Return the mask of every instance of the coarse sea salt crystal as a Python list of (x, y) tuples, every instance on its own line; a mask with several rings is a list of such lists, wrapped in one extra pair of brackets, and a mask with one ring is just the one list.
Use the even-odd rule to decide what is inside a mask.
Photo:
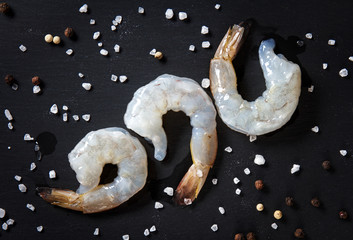
[(58, 112), (58, 108), (57, 104), (53, 104), (50, 109), (50, 112), (54, 114), (57, 114)]
[(105, 49), (101, 49), (100, 52), (101, 55), (106, 56), (107, 56), (109, 52)]
[(68, 109), (68, 106), (67, 105), (63, 105), (62, 109), (65, 111), (69, 110)]
[(169, 196), (173, 196), (174, 192), (173, 188), (171, 187), (166, 187), (165, 189), (164, 187), (164, 191), (163, 189), (164, 193), (165, 193)]
[(94, 32), (93, 37), (94, 40), (97, 40), (100, 36), (100, 32), (98, 31), (96, 32)]
[(298, 164), (293, 164), (292, 168), (291, 169), (291, 174), (293, 174), (299, 171), (300, 169), (300, 165)]
[(36, 228), (38, 232), (42, 232), (43, 230), (43, 226), (37, 226)]
[(14, 91), (18, 90), (18, 86), (19, 88), (18, 84), (14, 83), (13, 83), (11, 87)]
[(164, 207), (163, 204), (157, 201), (155, 203), (155, 207), (154, 205), (155, 209), (162, 209)]
[(92, 85), (89, 83), (82, 83), (82, 87), (86, 90), (88, 91), (91, 90)]
[(24, 136), (24, 141), (32, 141), (35, 139), (29, 135), (31, 134), (26, 133)]
[(179, 18), (179, 20), (184, 20), (188, 18), (186, 17), (188, 17), (186, 12), (179, 12), (178, 16)]
[(202, 44), (202, 48), (209, 48), (211, 44), (210, 43), (209, 41), (203, 41)]
[(95, 25), (96, 22), (95, 19), (90, 19), (90, 25)]
[(1, 208), (0, 209), (0, 218), (5, 218), (3, 217), (7, 214), (6, 213), (5, 209)]
[(190, 51), (194, 52), (195, 50), (195, 46), (194, 45), (190, 45), (189, 47), (189, 51)]
[(122, 83), (126, 81), (127, 80), (127, 76), (126, 75), (123, 75), (119, 76), (119, 81)]
[(90, 114), (84, 114), (83, 116), (82, 114), (82, 119), (86, 121), (86, 122), (90, 121)]
[(249, 141), (252, 142), (256, 141), (257, 137), (256, 135), (250, 135), (249, 137)]
[(111, 29), (112, 31), (116, 31), (116, 29), (117, 29), (115, 25), (111, 25)]
[(122, 239), (125, 240), (129, 240), (130, 239), (128, 234), (126, 234), (122, 236)]
[(208, 88), (210, 85), (210, 79), (206, 78), (203, 78), (201, 84), (202, 87), (204, 88)]
[(342, 156), (346, 156), (347, 155), (347, 151), (345, 150), (341, 150), (339, 151)]
[(325, 71), (328, 67), (328, 64), (327, 63), (323, 63), (322, 66), (322, 67)]
[(196, 175), (198, 176), (196, 177), (202, 178), (203, 177), (203, 173), (202, 170), (197, 170)]
[(225, 214), (225, 209), (223, 207), (219, 207), (218, 209), (219, 211), (222, 215)]
[(116, 26), (118, 25), (118, 23), (115, 19), (113, 20), (112, 21), (113, 25)]
[(311, 92), (311, 94), (314, 90), (314, 85), (310, 85), (312, 86), (308, 88), (308, 92)]
[(229, 146), (227, 147), (223, 150), (229, 153), (233, 152), (232, 151), (232, 148)]
[(278, 227), (279, 226), (275, 223), (272, 223), (271, 226), (275, 231)]
[(157, 50), (156, 49), (153, 49), (148, 53), (153, 56), (156, 54)]
[(342, 77), (347, 77), (348, 75), (348, 70), (345, 68), (344, 68), (339, 71), (339, 75)]
[(8, 127), (11, 131), (13, 128), (13, 126), (11, 122), (8, 123)]
[(116, 82), (118, 78), (117, 75), (112, 74), (111, 77), (111, 81), (112, 81)]
[(95, 228), (93, 235), (98, 236), (99, 234), (99, 228)]
[(348, 59), (348, 60), (353, 62), (353, 56), (350, 56)]
[(11, 219), (9, 219), (5, 222), (10, 226), (14, 224), (15, 222), (15, 220), (10, 218)]
[(84, 78), (84, 74), (82, 73), (78, 73), (78, 75), (80, 78)]
[(333, 39), (329, 39), (328, 41), (328, 45), (332, 45), (331, 46), (335, 45), (335, 40)]
[(169, 8), (170, 9), (167, 9), (165, 13), (165, 17), (168, 19), (172, 19), (174, 15), (174, 14), (173, 10)]
[(49, 178), (52, 179), (56, 178), (56, 174), (55, 170), (50, 170), (49, 173)]
[(300, 40), (298, 40), (297, 43), (298, 46), (300, 47), (304, 46), (304, 41)]
[(83, 5), (79, 8), (79, 12), (82, 13), (87, 13), (88, 11), (88, 6), (89, 5), (85, 4)]
[(73, 50), (72, 49), (68, 49), (66, 52), (67, 55), (72, 55), (73, 54)]
[(11, 146), (8, 146), (8, 150), (11, 150)]
[(312, 132), (317, 133), (319, 132), (319, 127), (317, 126), (313, 126), (315, 127), (311, 128)]
[(41, 92), (41, 90), (40, 86), (36, 85), (32, 87), (34, 88), (32, 90), (34, 94), (37, 94)]
[(116, 53), (120, 52), (120, 47), (117, 43), (116, 45), (115, 43), (114, 50)]
[(258, 165), (264, 165), (265, 164), (265, 160), (263, 156), (262, 155), (256, 154), (255, 156), (254, 163)]
[(79, 121), (79, 119), (80, 119), (78, 115), (73, 115), (72, 117), (75, 121)]
[(144, 8), (142, 7), (138, 7), (138, 13), (140, 14), (144, 14)]
[(251, 173), (249, 168), (245, 168), (244, 171), (245, 174), (248, 175)]
[(240, 181), (236, 176), (233, 180), (234, 184), (238, 184)]
[(312, 37), (312, 33), (306, 33), (305, 36), (307, 39), (312, 39), (313, 35)]
[(219, 10), (221, 6), (220, 4), (216, 4), (215, 7), (215, 9)]
[(215, 185), (217, 185), (218, 181), (218, 179), (217, 178), (213, 178), (212, 180), (212, 184)]
[(115, 17), (115, 19), (119, 25), (122, 21), (122, 16), (118, 15)]
[(6, 222), (2, 224), (2, 229), (6, 231), (8, 228), (8, 226)]
[(144, 231), (144, 235), (147, 236), (149, 236), (150, 232), (149, 233), (149, 229), (145, 229)]
[(202, 26), (201, 29), (201, 34), (208, 34), (209, 32), (209, 28), (206, 26)]
[(241, 191), (238, 187), (235, 192), (238, 196), (239, 195), (241, 194)]
[(8, 120), (9, 121), (13, 120), (13, 116), (12, 115), (8, 109), (5, 109), (4, 112), (5, 116)]
[(36, 165), (33, 161), (30, 166), (30, 171), (32, 171), (36, 169)]
[(68, 120), (68, 113), (63, 113), (63, 114), (62, 118), (64, 122), (67, 122)]
[(189, 198), (184, 198), (184, 204), (187, 205), (191, 205), (192, 204), (192, 200)]
[(22, 177), (18, 175), (15, 175), (14, 178), (16, 181), (21, 181)]
[(24, 193), (25, 192), (27, 191), (27, 187), (23, 184), (19, 184), (18, 187), (19, 190)]
[(26, 52), (27, 48), (23, 45), (21, 44), (19, 47), (19, 48), (22, 52)]
[(216, 232), (218, 229), (218, 225), (216, 224), (214, 224), (211, 226), (211, 230), (214, 232)]
[(151, 232), (155, 232), (157, 230), (155, 225), (151, 226), (151, 227), (149, 231)]
[(33, 211), (35, 211), (35, 209), (34, 205), (33, 205), (29, 203), (25, 206), (30, 210)]

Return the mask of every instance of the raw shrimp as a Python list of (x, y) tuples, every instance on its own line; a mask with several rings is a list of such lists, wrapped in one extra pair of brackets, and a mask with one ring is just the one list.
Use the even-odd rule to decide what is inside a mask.
[[(131, 136), (126, 130), (119, 128), (106, 128), (88, 133), (75, 147), (68, 156), (71, 167), (76, 173), (76, 177), (80, 184), (76, 192), (69, 190), (63, 190), (52, 188), (39, 188), (38, 191), (40, 196), (45, 200), (55, 205), (86, 213), (92, 213), (99, 212), (114, 208), (126, 201), (141, 189), (145, 184), (147, 176), (147, 156), (144, 148), (137, 138)], [(98, 185), (103, 168), (105, 164), (116, 164), (118, 168), (117, 176), (112, 183), (102, 185)]]
[(191, 79), (164, 74), (136, 91), (132, 100), (128, 105), (124, 118), (126, 126), (152, 142), (155, 148), (154, 157), (160, 161), (166, 157), (167, 141), (165, 132), (162, 126), (162, 117), (168, 110), (179, 111), (183, 111), (186, 115), (190, 117), (190, 121), (193, 128), (190, 146), (193, 163), (177, 188), (175, 198), (177, 203), (182, 205), (191, 203), (198, 195), (207, 177), (208, 173), (214, 162), (217, 150), (216, 115), (216, 111), (210, 98), (203, 90), (198, 83)]
[(259, 48), (259, 55), (260, 63), (266, 82), (266, 89), (261, 96), (252, 102), (245, 101), (237, 91), (237, 80), (232, 61), (236, 55), (244, 39), (244, 34), (245, 28), (240, 25), (234, 25), (226, 34), (220, 44), (210, 64), (210, 71), (211, 89), (219, 115), (225, 124), (232, 129), (245, 134), (254, 136), (268, 133), (280, 128), (289, 121), (298, 104), (301, 88), (301, 72), (299, 66), (288, 60), (281, 54), (277, 55), (274, 52), (275, 43), (273, 39), (266, 40), (262, 42)]

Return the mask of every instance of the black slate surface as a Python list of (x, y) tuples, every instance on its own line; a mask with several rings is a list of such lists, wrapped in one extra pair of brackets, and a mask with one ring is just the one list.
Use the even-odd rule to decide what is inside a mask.
[[(352, 94), (352, 77), (341, 78), (337, 73), (344, 67), (353, 74), (353, 63), (347, 59), (353, 54), (353, 18), (351, 1), (233, 1), (229, 0), (215, 1), (29, 1), (18, 0), (8, 2), (12, 9), (10, 16), (0, 15), (0, 76), (2, 80), (6, 74), (14, 74), (20, 88), (15, 92), (1, 80), (0, 85), (0, 100), (1, 112), (8, 108), (14, 116), (14, 131), (9, 130), (3, 112), (0, 118), (0, 207), (6, 209), (7, 213), (1, 224), (10, 217), (16, 220), (15, 225), (0, 231), (0, 239), (121, 239), (122, 235), (129, 234), (131, 239), (147, 239), (142, 233), (154, 224), (158, 231), (151, 234), (148, 239), (233, 239), (237, 232), (255, 232), (257, 239), (294, 239), (293, 232), (298, 227), (304, 228), (308, 239), (352, 239), (353, 229), (351, 217), (345, 221), (339, 219), (338, 212), (343, 208), (353, 217), (353, 189), (352, 126), (353, 107)], [(137, 89), (164, 73), (192, 78), (199, 82), (208, 75), (209, 62), (228, 27), (249, 18), (253, 19), (253, 26), (248, 40), (234, 63), (238, 76), (238, 89), (246, 100), (254, 100), (266, 89), (256, 53), (261, 40), (271, 36), (277, 40), (277, 50), (300, 66), (303, 74), (302, 92), (298, 108), (289, 123), (276, 132), (259, 137), (251, 144), (248, 137), (231, 130), (217, 117), (219, 149), (215, 164), (198, 198), (192, 206), (178, 207), (162, 190), (168, 186), (175, 188), (191, 163), (189, 144), (191, 129), (188, 118), (182, 113), (169, 112), (163, 117), (168, 139), (168, 157), (161, 163), (153, 159), (153, 147), (141, 138), (149, 157), (149, 172), (148, 181), (144, 189), (126, 203), (116, 209), (98, 214), (86, 215), (50, 205), (36, 195), (36, 186), (46, 186), (76, 189), (78, 184), (67, 160), (67, 155), (80, 139), (90, 131), (111, 126), (124, 127), (123, 116), (127, 104)], [(188, 13), (189, 21), (168, 20), (163, 16), (167, 8)], [(34, 152), (34, 142), (23, 142), (24, 133), (29, 133), (42, 144), (43, 158), (38, 161)], [(42, 79), (43, 94), (33, 95), (31, 79), (36, 74)], [(97, 41), (91, 38), (95, 31), (100, 31), (102, 46), (110, 52), (108, 57), (100, 56)], [(60, 46), (45, 43), (43, 39), (47, 33), (60, 36), (63, 42)], [(91, 113), (91, 122), (74, 122), (71, 115)], [(14, 178), (16, 174), (22, 176), (22, 181), (28, 188), (28, 193), (20, 193)], [(154, 47), (165, 54), (165, 61), (158, 61), (148, 54)], [(110, 81), (111, 74), (128, 75), (128, 81), (123, 84)], [(114, 33), (109, 28), (116, 15), (123, 15), (123, 21)], [(266, 159), (266, 165), (262, 167), (253, 164), (254, 154), (262, 154)], [(69, 25), (76, 31), (77, 39), (68, 40), (63, 33)], [(253, 187), (256, 179), (263, 179), (267, 188), (260, 192)], [(62, 105), (69, 106), (69, 122), (62, 122)], [(310, 205), (311, 197), (320, 197), (323, 205), (317, 209)], [(286, 196), (293, 196), (296, 203), (294, 208), (286, 207), (284, 200)], [(320, 165), (325, 160), (330, 160), (334, 169), (327, 173)], [(59, 104), (60, 116), (48, 114), (53, 103)], [(276, 209), (281, 209), (285, 217), (278, 221), (271, 216)], [(293, 175), (289, 173), (294, 162), (301, 165), (300, 173)], [(257, 202), (263, 202), (266, 210), (260, 214), (255, 209)], [(81, 14), (78, 10), (86, 2), (89, 7), (89, 14)], [(82, 82), (90, 82), (94, 88), (88, 92), (81, 87)], [(211, 41), (211, 49), (202, 49), (200, 43), (205, 40)], [(58, 177), (54, 180), (49, 179), (48, 171), (55, 168)], [(209, 26), (210, 34), (200, 35), (201, 25)], [(155, 200), (165, 205), (161, 210), (154, 209)], [(35, 212), (28, 211), (26, 203), (32, 203), (36, 208)], [(121, 53), (114, 53), (113, 48), (117, 42), (121, 47)], [(28, 171), (32, 161), (38, 165), (34, 172)], [(66, 56), (65, 51), (71, 47), (74, 51), (74, 56)], [(29, 48), (24, 54), (17, 48), (22, 44)], [(320, 132), (316, 134), (309, 130), (316, 125), (320, 127)], [(145, 15), (136, 13), (139, 6), (145, 7)], [(336, 40), (336, 46), (328, 46), (327, 41), (331, 38)], [(248, 166), (252, 173), (247, 177), (242, 170)], [(217, 211), (221, 205), (227, 210), (224, 216)], [(215, 222), (220, 229), (213, 233), (210, 228)], [(100, 228), (100, 237), (92, 236), (96, 227)], [(45, 226), (42, 234), (35, 231), (38, 225)], [(345, 158), (339, 154), (341, 148), (349, 152)], [(312, 32), (313, 40), (305, 39), (306, 32)], [(190, 43), (196, 46), (196, 53), (188, 50)], [(242, 188), (241, 197), (234, 194), (237, 187)], [(274, 221), (280, 226), (276, 231), (270, 227)], [(234, 149), (232, 153), (223, 152), (228, 145)], [(237, 176), (242, 182), (237, 186), (232, 181)], [(327, 71), (322, 69), (323, 61), (329, 64)], [(218, 178), (217, 186), (210, 183), (212, 178)], [(222, 4), (220, 11), (213, 8), (216, 3)], [(96, 19), (96, 25), (89, 25), (89, 19)], [(295, 43), (301, 39), (305, 45), (300, 47)], [(86, 74), (83, 80), (78, 77), (79, 72)], [(306, 90), (314, 84), (313, 94)]]

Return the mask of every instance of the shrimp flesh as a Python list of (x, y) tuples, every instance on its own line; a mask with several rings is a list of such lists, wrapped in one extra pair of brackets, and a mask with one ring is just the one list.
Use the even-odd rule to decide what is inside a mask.
[(245, 101), (237, 91), (237, 80), (235, 71), (232, 62), (236, 55), (244, 39), (244, 33), (246, 29), (241, 25), (234, 25), (226, 34), (220, 44), (210, 64), (210, 73), (211, 89), (219, 115), (225, 124), (232, 129), (245, 134), (254, 136), (268, 133), (278, 129), (288, 122), (295, 110), (298, 104), (301, 88), (301, 72), (298, 65), (288, 60), (281, 54), (276, 55), (274, 52), (275, 43), (273, 39), (269, 39), (262, 42), (259, 48), (259, 55), (260, 63), (266, 82), (266, 89), (261, 96), (252, 102)]
[(198, 195), (207, 177), (208, 173), (214, 162), (216, 156), (217, 150), (216, 115), (216, 111), (210, 98), (203, 90), (198, 83), (191, 79), (164, 74), (136, 91), (132, 100), (128, 105), (127, 110), (124, 116), (124, 121), (127, 127), (135, 132), (151, 141), (155, 148), (154, 157), (160, 161), (164, 159), (166, 155), (167, 143), (166, 135), (162, 125), (162, 116), (170, 110), (177, 111), (183, 111), (186, 115), (190, 117), (190, 122), (193, 128), (190, 146), (193, 163), (186, 174), (181, 181), (176, 190), (175, 199), (177, 203), (182, 205), (191, 203)]
[[(147, 155), (144, 148), (137, 138), (131, 136), (126, 130), (119, 128), (106, 128), (88, 133), (75, 147), (68, 156), (71, 167), (76, 173), (76, 177), (80, 184), (76, 192), (69, 190), (64, 190), (53, 188), (39, 188), (38, 191), (40, 196), (51, 204), (85, 213), (93, 213), (108, 210), (118, 206), (130, 198), (141, 189), (145, 184), (147, 176)], [(117, 176), (113, 182), (98, 186), (103, 168), (105, 164), (114, 164), (118, 166)]]

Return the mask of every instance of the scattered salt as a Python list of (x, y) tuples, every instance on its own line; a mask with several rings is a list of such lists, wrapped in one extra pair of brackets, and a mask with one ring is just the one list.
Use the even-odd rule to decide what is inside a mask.
[(312, 33), (306, 33), (305, 36), (307, 39), (312, 39), (313, 35), (312, 37)]
[(78, 73), (78, 75), (80, 78), (84, 78), (84, 74), (82, 73)]
[(8, 146), (8, 150), (11, 150), (11, 146)]
[(89, 83), (82, 83), (82, 87), (86, 90), (88, 91), (91, 90), (92, 85)]
[(126, 234), (122, 236), (122, 239), (125, 240), (129, 240), (130, 239), (128, 234)]
[(67, 55), (72, 55), (73, 54), (73, 50), (72, 49), (68, 49), (66, 52)]
[(347, 151), (345, 150), (341, 150), (339, 151), (342, 156), (346, 156), (347, 155)]
[(275, 231), (278, 227), (279, 226), (275, 223), (272, 223), (271, 226)]
[(192, 200), (189, 198), (184, 198), (184, 204), (187, 205), (191, 205), (192, 204)]
[(115, 25), (111, 25), (111, 29), (112, 31), (116, 31), (116, 29), (117, 29)]
[(106, 56), (108, 55), (108, 51), (105, 49), (101, 49), (100, 52), (101, 55)]
[(35, 143), (34, 151), (37, 152), (40, 150), (40, 145), (39, 147), (38, 142)]
[(300, 169), (300, 165), (296, 164), (293, 164), (292, 168), (291, 169), (291, 174), (293, 174), (299, 171)]
[(115, 17), (115, 19), (119, 25), (122, 21), (122, 16), (118, 15)]
[(90, 121), (90, 114), (84, 114), (83, 116), (82, 114), (82, 119), (86, 121), (86, 122)]
[(11, 131), (13, 128), (12, 122), (10, 122), (8, 123), (8, 127)]
[(244, 171), (245, 174), (248, 175), (251, 173), (249, 168), (245, 168)]
[(156, 51), (157, 53), (156, 49), (153, 49), (148, 53), (153, 56), (156, 54)]
[(302, 40), (298, 40), (297, 43), (298, 46), (300, 47), (304, 46), (304, 42)]
[(3, 218), (6, 214), (6, 213), (5, 209), (1, 208), (0, 209), (0, 218)]
[(220, 4), (216, 4), (215, 7), (215, 9), (219, 10), (221, 6)]
[(144, 230), (144, 235), (147, 236), (150, 234), (149, 230), (147, 229)]
[(20, 45), (19, 48), (22, 52), (24, 52), (28, 49), (23, 45)]
[(89, 5), (85, 4), (81, 6), (79, 10), (80, 13), (87, 13), (88, 11), (88, 6)]
[(201, 84), (202, 87), (204, 88), (208, 88), (210, 85), (210, 79), (206, 78), (203, 78)]
[(65, 111), (69, 110), (68, 109), (68, 106), (64, 105), (63, 105), (62, 109)]
[(179, 12), (179, 14), (178, 15), (180, 20), (184, 20), (188, 18), (186, 17), (188, 17), (186, 12)]
[(262, 155), (256, 154), (255, 156), (254, 163), (258, 165), (264, 165), (265, 164), (265, 160), (263, 156)]
[(2, 224), (2, 229), (6, 231), (8, 228), (8, 224), (6, 222)]
[(118, 23), (115, 19), (113, 20), (112, 21), (113, 25), (116, 26), (118, 25)]
[(68, 114), (67, 113), (63, 113), (63, 114), (62, 118), (64, 122), (67, 122), (68, 120)]
[(195, 50), (195, 46), (194, 45), (190, 45), (189, 47), (189, 51), (190, 51), (194, 52)]
[(10, 218), (11, 219), (9, 219), (6, 221), (7, 225), (11, 226), (12, 225), (15, 223), (15, 220)]
[(154, 205), (155, 209), (162, 209), (164, 207), (163, 204), (157, 201), (156, 203), (155, 201), (155, 207)]
[(335, 45), (335, 40), (333, 39), (329, 39), (328, 41), (328, 45), (332, 45), (331, 46)]
[(207, 26), (202, 26), (201, 30), (201, 34), (208, 34), (209, 32), (209, 30)]
[(34, 171), (36, 169), (36, 165), (33, 161), (30, 166), (30, 171)]
[(53, 104), (50, 109), (50, 112), (54, 114), (57, 114), (58, 112), (58, 108), (57, 104)]
[(216, 232), (218, 229), (218, 225), (216, 224), (214, 224), (211, 226), (211, 230), (214, 232)]
[(4, 112), (5, 116), (8, 120), (9, 121), (13, 120), (13, 116), (12, 115), (8, 109), (5, 109)]
[(209, 48), (210, 46), (210, 42), (208, 41), (203, 41), (202, 44), (202, 48)]
[(14, 83), (13, 83), (11, 87), (14, 91), (18, 90), (18, 84)]
[(152, 226), (151, 227), (149, 231), (151, 232), (155, 232), (156, 230), (156, 226), (154, 225)]
[(90, 25), (95, 25), (96, 21), (95, 23), (95, 19), (90, 19)]
[(311, 92), (311, 94), (314, 90), (314, 85), (310, 85), (312, 86), (308, 88), (308, 92)]
[(52, 179), (56, 178), (56, 174), (55, 170), (50, 170), (49, 173), (49, 178)]
[(31, 204), (29, 202), (26, 206), (29, 210), (34, 211), (35, 211), (35, 207)]
[(115, 43), (114, 50), (116, 53), (120, 52), (120, 47), (117, 43), (116, 45)]
[(225, 214), (225, 209), (223, 207), (219, 207), (218, 209), (219, 211), (222, 215)]
[(31, 134), (26, 133), (24, 136), (24, 141), (32, 141), (35, 139), (29, 135)]
[(37, 226), (36, 228), (38, 232), (42, 232), (43, 230), (43, 226)]
[(122, 83), (126, 81), (127, 80), (127, 76), (123, 75), (119, 76), (119, 81)]
[(96, 32), (94, 32), (93, 37), (94, 40), (97, 40), (100, 36), (100, 32), (98, 31)]
[(202, 178), (203, 177), (203, 173), (202, 170), (197, 170), (196, 175), (198, 176), (196, 177)]
[(74, 115), (72, 116), (75, 121), (79, 121), (79, 116), (78, 115)]
[(112, 74), (111, 77), (111, 81), (112, 81), (116, 82), (118, 78), (117, 75)]
[(353, 56), (350, 56), (348, 59), (348, 60), (353, 62)]
[(102, 47), (103, 45), (103, 43), (101, 42), (99, 42), (97, 43), (98, 47)]
[(34, 94), (37, 94), (41, 92), (41, 89), (39, 85), (35, 85), (35, 87), (34, 85), (32, 90)]
[(15, 175), (14, 178), (16, 181), (21, 181), (22, 177), (18, 175)]
[(249, 140), (250, 142), (254, 142), (257, 138), (257, 136), (255, 135), (250, 135)]
[(142, 7), (138, 7), (138, 13), (140, 14), (144, 14), (144, 8)]
[(241, 181), (236, 177), (233, 179), (233, 181), (236, 185), (237, 184)]
[(99, 228), (95, 228), (95, 230), (93, 234), (93, 235), (98, 236), (99, 234)]
[(213, 178), (212, 180), (212, 184), (215, 185), (217, 185), (218, 181), (218, 179), (217, 178)]
[(241, 194), (241, 191), (238, 187), (235, 192), (238, 196), (239, 195)]
[(165, 17), (168, 19), (172, 19), (174, 15), (174, 14), (173, 10), (169, 8), (170, 9), (167, 9), (165, 13)]
[(18, 187), (19, 190), (23, 193), (27, 191), (27, 187), (23, 184), (19, 184)]
[(323, 63), (322, 67), (325, 71), (328, 67), (328, 64), (327, 63)]
[(169, 196), (173, 196), (174, 192), (173, 188), (171, 187), (167, 187), (163, 190), (164, 192), (165, 193)]
[(229, 146), (227, 147), (223, 150), (229, 153), (233, 152), (232, 151), (232, 148)]
[(347, 77), (348, 75), (348, 70), (345, 68), (344, 68), (339, 71), (339, 75), (342, 77)]
[(315, 126), (312, 128), (311, 129), (314, 133), (318, 133), (319, 131), (319, 127), (317, 126)]

